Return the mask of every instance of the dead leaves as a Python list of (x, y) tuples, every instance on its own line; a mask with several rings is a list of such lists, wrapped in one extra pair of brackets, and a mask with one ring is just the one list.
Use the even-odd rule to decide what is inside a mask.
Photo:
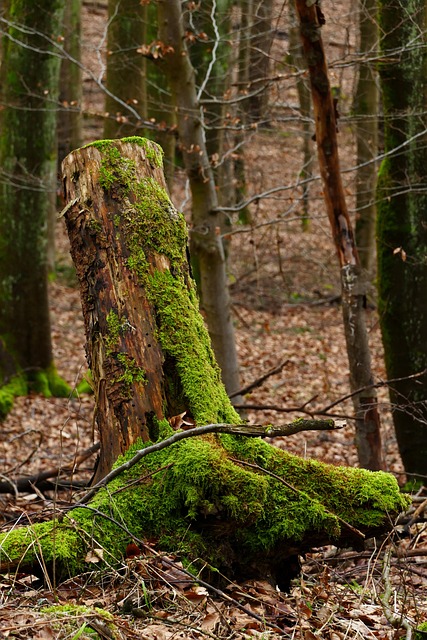
[(191, 418), (187, 411), (185, 411), (173, 417), (169, 418), (168, 422), (175, 431), (180, 430), (188, 430), (194, 428), (196, 424), (193, 418)]

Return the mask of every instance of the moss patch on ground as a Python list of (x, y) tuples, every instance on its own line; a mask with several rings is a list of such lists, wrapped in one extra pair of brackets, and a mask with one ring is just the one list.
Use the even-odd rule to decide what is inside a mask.
[(51, 365), (48, 369), (40, 371), (27, 375), (23, 373), (18, 373), (12, 377), (8, 383), (0, 387), (0, 420), (4, 419), (13, 407), (14, 398), (27, 395), (30, 390), (40, 394), (47, 398), (54, 397), (68, 397), (71, 393), (71, 388), (58, 373), (54, 365)]

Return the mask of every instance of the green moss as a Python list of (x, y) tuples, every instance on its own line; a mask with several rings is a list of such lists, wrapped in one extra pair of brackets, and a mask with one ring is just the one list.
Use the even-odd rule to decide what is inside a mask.
[[(120, 522), (137, 537), (157, 539), (160, 548), (184, 554), (191, 559), (201, 557), (214, 566), (227, 570), (228, 563), (252, 563), (264, 556), (274, 558), (305, 538), (318, 535), (320, 541), (338, 542), (342, 532), (349, 534), (339, 517), (360, 530), (381, 528), (409, 503), (409, 499), (400, 494), (395, 478), (388, 474), (334, 466), (299, 458), (259, 440), (225, 435), (219, 438), (212, 435), (184, 440), (161, 451), (150, 454), (98, 492), (87, 509), (81, 506), (68, 514), (62, 523), (46, 523), (0, 535), (0, 549), (3, 557), (34, 559), (41, 547), (47, 564), (57, 553), (57, 575), (84, 568), (85, 544), (89, 548), (104, 548), (104, 559), (111, 564), (122, 558), (130, 538), (121, 527)], [(145, 445), (138, 441), (116, 464), (121, 465)], [(161, 437), (166, 437), (172, 430), (166, 421), (161, 421), (158, 426)], [(235, 458), (260, 466), (258, 470), (236, 463)], [(284, 478), (295, 490), (288, 487), (263, 469)], [(220, 537), (215, 533), (220, 522), (228, 534)], [(124, 491), (127, 483), (133, 483)]]
[(102, 618), (106, 621), (110, 622), (114, 622), (114, 616), (106, 610), (98, 607), (89, 607), (84, 605), (68, 604), (66, 605), (54, 605), (47, 607), (43, 607), (41, 610), (42, 613), (51, 613), (60, 616), (67, 616), (71, 614), (79, 616), (87, 616), (96, 614), (97, 616)]
[(61, 637), (67, 637), (75, 639), (82, 637), (87, 638), (100, 639), (105, 637), (105, 635), (100, 636), (91, 625), (91, 622), (97, 619), (101, 619), (108, 626), (111, 638), (122, 638), (121, 634), (117, 633), (113, 615), (104, 609), (97, 607), (90, 607), (82, 605), (68, 604), (66, 605), (55, 605), (41, 608), (40, 613), (48, 616), (52, 627), (56, 630), (61, 631)]
[(29, 384), (30, 388), (47, 398), (54, 397), (68, 397), (71, 393), (71, 388), (58, 374), (55, 366), (53, 364), (45, 370), (34, 372), (29, 378)]
[(54, 397), (68, 397), (71, 392), (71, 388), (58, 374), (54, 365), (52, 365), (45, 370), (34, 372), (25, 376), (23, 373), (16, 374), (7, 384), (0, 387), (0, 420), (5, 418), (13, 406), (14, 398), (20, 396), (25, 396), (30, 389), (42, 395), (47, 398)]
[(106, 352), (107, 355), (111, 355), (113, 351), (117, 349), (120, 337), (123, 331), (123, 325), (119, 318), (117, 313), (115, 310), (111, 309), (107, 315), (106, 322), (107, 320), (107, 330), (108, 332), (105, 338)]
[(231, 405), (221, 380), (219, 368), (216, 363), (209, 337), (199, 310), (197, 297), (193, 283), (186, 283), (183, 276), (173, 276), (169, 271), (163, 272), (156, 271), (150, 278), (147, 293), (149, 300), (156, 305), (158, 320), (158, 338), (164, 353), (171, 357), (182, 384), (182, 391), (186, 405), (199, 425), (218, 421), (233, 424), (240, 422), (240, 418)]
[(78, 532), (77, 526), (71, 521), (59, 523), (55, 520), (29, 526), (0, 535), (0, 560), (2, 564), (10, 560), (17, 560), (26, 565), (34, 563), (36, 565), (39, 558), (47, 567), (56, 564), (57, 575), (76, 575), (84, 566), (84, 559), (86, 551), (87, 539), (82, 538)]
[(106, 355), (114, 358), (120, 365), (123, 372), (114, 382), (124, 383), (124, 393), (131, 392), (132, 385), (136, 382), (143, 383), (147, 383), (147, 378), (145, 370), (136, 363), (135, 359), (130, 357), (127, 353), (120, 351), (120, 337), (128, 330), (130, 325), (126, 319), (120, 319), (116, 311), (110, 310), (107, 316), (107, 333), (105, 337)]
[(118, 361), (121, 365), (124, 371), (122, 375), (117, 379), (117, 382), (124, 382), (126, 386), (130, 389), (135, 382), (145, 383), (147, 382), (147, 378), (145, 370), (142, 367), (138, 366), (134, 358), (130, 358), (127, 354), (123, 353), (119, 353), (116, 357)]
[(427, 621), (422, 623), (416, 628), (414, 636), (414, 640), (425, 640), (427, 637)]
[(16, 375), (5, 385), (0, 388), (0, 420), (3, 420), (12, 409), (15, 397), (27, 395), (28, 387), (25, 376), (21, 375)]

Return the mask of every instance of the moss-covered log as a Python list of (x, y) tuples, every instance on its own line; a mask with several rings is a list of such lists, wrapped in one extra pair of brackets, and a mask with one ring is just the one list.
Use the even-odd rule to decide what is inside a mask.
[[(386, 528), (406, 503), (391, 475), (328, 465), (296, 457), (255, 438), (214, 433), (187, 438), (141, 458), (96, 493), (90, 500), (55, 520), (0, 535), (0, 566), (2, 570), (38, 564), (54, 568), (57, 578), (83, 570), (97, 556), (110, 563), (123, 557), (128, 543), (148, 536), (160, 549), (171, 550), (192, 559), (203, 557), (211, 567), (225, 571), (229, 576), (270, 575), (283, 586), (289, 559), (311, 546), (331, 541), (348, 544)], [(240, 421), (226, 395), (198, 307), (194, 286), (189, 276), (186, 255), (186, 227), (181, 215), (174, 208), (165, 194), (159, 148), (148, 141), (134, 138), (93, 144), (69, 155), (64, 163), (66, 195), (70, 203), (65, 213), (80, 284), (87, 336), (87, 351), (96, 389), (97, 417), (102, 446), (100, 468), (105, 473), (119, 453), (118, 465), (155, 440), (162, 440), (174, 433), (168, 419), (186, 410), (198, 424)]]

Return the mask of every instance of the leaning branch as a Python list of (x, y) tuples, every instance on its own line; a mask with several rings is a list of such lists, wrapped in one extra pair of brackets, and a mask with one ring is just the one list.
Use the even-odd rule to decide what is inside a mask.
[(332, 419), (320, 420), (308, 419), (298, 419), (291, 423), (283, 426), (264, 425), (255, 425), (241, 424), (237, 425), (223, 424), (210, 424), (184, 431), (178, 432), (166, 439), (137, 451), (133, 457), (107, 474), (101, 481), (97, 483), (75, 504), (74, 508), (87, 503), (100, 488), (105, 486), (123, 472), (130, 469), (145, 456), (161, 450), (187, 438), (212, 433), (224, 433), (249, 437), (266, 437), (289, 436), (303, 431), (334, 430), (341, 429), (344, 425), (336, 425)]

